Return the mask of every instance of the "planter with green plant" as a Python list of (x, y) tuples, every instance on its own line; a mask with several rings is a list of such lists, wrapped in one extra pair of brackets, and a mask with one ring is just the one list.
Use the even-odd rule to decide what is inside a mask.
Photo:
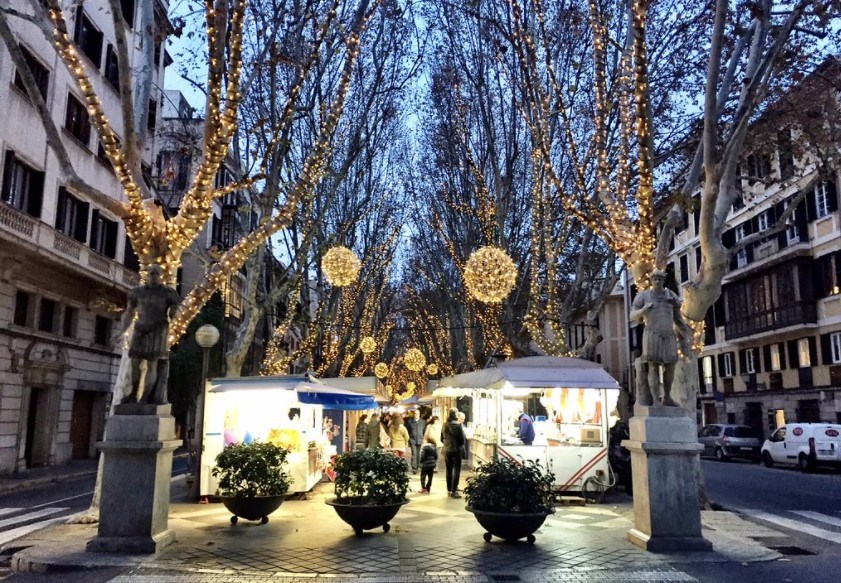
[(217, 495), (232, 514), (231, 523), (235, 525), (239, 517), (249, 520), (259, 520), (264, 524), (268, 522), (268, 515), (275, 511), (282, 503), (291, 483), (288, 475), (283, 466), (286, 462), (287, 450), (270, 443), (255, 441), (248, 444), (233, 444), (226, 446), (216, 459), (216, 464), (211, 474), (218, 479)]
[(335, 498), (327, 501), (336, 511), (340, 518), (350, 525), (358, 537), (363, 531), (381, 527), (387, 533), (390, 529), (389, 522), (397, 513), (402, 505), (408, 502), (406, 495), (409, 487), (408, 464), (404, 459), (392, 453), (374, 449), (352, 451), (338, 456), (334, 459), (335, 483)]
[(472, 512), (485, 531), (484, 539), (489, 542), (493, 536), (508, 540), (517, 540), (525, 537), (531, 545), (535, 540), (533, 533), (542, 525), (548, 515), (554, 513), (553, 475), (534, 461), (520, 462), (501, 457), (478, 466), (464, 490), (468, 511)]

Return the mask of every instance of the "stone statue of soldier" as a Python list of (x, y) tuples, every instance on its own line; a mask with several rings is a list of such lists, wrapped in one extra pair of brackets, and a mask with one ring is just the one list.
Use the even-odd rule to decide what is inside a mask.
[(130, 292), (124, 322), (126, 326), (137, 316), (131, 341), (129, 345), (129, 356), (131, 360), (131, 392), (122, 400), (123, 404), (137, 402), (141, 387), (141, 365), (144, 360), (147, 364), (146, 375), (141, 400), (146, 403), (155, 404), (167, 404), (167, 386), (169, 367), (169, 346), (168, 339), (169, 323), (180, 301), (176, 289), (162, 284), (162, 269), (158, 264), (149, 265), (147, 284), (135, 287)]
[[(658, 270), (651, 274), (652, 288), (639, 293), (633, 301), (630, 317), (632, 322), (643, 322), (645, 326), (643, 334), (642, 351), (637, 372), (639, 377), (637, 403), (644, 406), (652, 405), (656, 401), (665, 406), (679, 406), (671, 397), (675, 366), (678, 361), (677, 339), (679, 335), (682, 339), (689, 329), (680, 312), (681, 300), (673, 291), (664, 288), (666, 273)], [(660, 370), (662, 366), (662, 392), (660, 388)]]

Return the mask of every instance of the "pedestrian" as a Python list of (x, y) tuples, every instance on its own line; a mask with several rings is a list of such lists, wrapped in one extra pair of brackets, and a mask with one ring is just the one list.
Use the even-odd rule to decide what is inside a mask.
[(406, 427), (409, 433), (410, 439), (410, 445), (412, 454), (411, 461), (411, 466), (414, 474), (418, 472), (420, 456), (420, 451), (424, 441), (425, 432), (427, 424), (425, 420), (417, 417), (416, 411), (410, 409), (406, 423)]
[(404, 457), (409, 445), (410, 437), (407, 429), (400, 415), (393, 415), (388, 429), (388, 434), (391, 443), (390, 446), (393, 449), (403, 451)]
[(420, 477), (421, 487), (420, 493), (430, 493), (432, 480), (434, 471), (437, 464), (438, 456), (438, 452), (435, 440), (430, 436), (424, 437), (424, 442), (420, 450), (420, 460), (419, 460), (421, 471)]
[(532, 445), (535, 438), (535, 432), (532, 419), (528, 414), (522, 413), (519, 417), (519, 427), (518, 438), (526, 445)]
[(466, 442), (464, 431), (462, 426), (458, 421), (458, 412), (455, 408), (451, 408), (448, 414), (448, 420), (442, 431), (442, 437), (445, 460), (446, 478), (448, 495), (453, 498), (461, 498), (458, 489), (461, 468), (462, 450)]
[(374, 412), (371, 416), (366, 428), (366, 436), (365, 447), (368, 449), (378, 449), (382, 448), (380, 434), (382, 428), (378, 414)]
[[(464, 463), (468, 460), (469, 452), (469, 445), (466, 438), (465, 442), (461, 450), (461, 458)], [(457, 419), (458, 423), (463, 427), (466, 420), (466, 414), (459, 410)]]
[[(439, 417), (434, 415), (429, 418), (424, 435), (424, 441), (428, 437), (432, 437), (433, 442), (440, 453), (443, 447), (443, 442), (441, 441), (442, 431), (442, 425)], [(434, 471), (437, 472), (441, 464), (437, 464)]]
[(362, 414), (359, 418), (356, 427), (355, 444), (354, 448), (357, 450), (365, 449), (367, 440), (367, 414)]

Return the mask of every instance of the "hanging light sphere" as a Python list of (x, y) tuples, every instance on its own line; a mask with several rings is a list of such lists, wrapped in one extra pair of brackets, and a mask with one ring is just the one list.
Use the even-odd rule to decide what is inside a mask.
[(365, 354), (369, 354), (373, 353), (376, 349), (377, 345), (375, 339), (370, 336), (365, 336), (360, 342), (360, 350)]
[(485, 303), (501, 303), (510, 293), (516, 283), (517, 275), (517, 268), (513, 261), (505, 251), (497, 247), (485, 246), (472, 253), (465, 266), (464, 273), (465, 283), (468, 291), (473, 298)]
[(434, 376), (438, 374), (438, 367), (435, 363), (431, 363), (427, 366), (426, 371), (429, 376)]
[(332, 285), (338, 287), (342, 287), (350, 285), (356, 281), (361, 267), (361, 262), (355, 253), (343, 245), (329, 249), (322, 258), (321, 266), (327, 281)]
[(393, 394), (393, 386), (391, 385), (386, 385), (385, 388), (386, 394), (391, 395)]
[(383, 362), (378, 362), (374, 368), (374, 372), (377, 378), (382, 379), (386, 378), (389, 372), (389, 368), (387, 364)]
[(426, 359), (422, 351), (416, 348), (411, 348), (404, 354), (404, 361), (406, 368), (413, 372), (417, 372), (423, 369), (426, 365)]

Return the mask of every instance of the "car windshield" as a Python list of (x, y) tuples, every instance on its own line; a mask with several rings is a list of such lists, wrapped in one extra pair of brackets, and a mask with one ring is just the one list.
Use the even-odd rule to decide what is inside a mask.
[(756, 438), (757, 436), (756, 432), (752, 428), (748, 427), (727, 427), (724, 434), (730, 437), (743, 438)]

